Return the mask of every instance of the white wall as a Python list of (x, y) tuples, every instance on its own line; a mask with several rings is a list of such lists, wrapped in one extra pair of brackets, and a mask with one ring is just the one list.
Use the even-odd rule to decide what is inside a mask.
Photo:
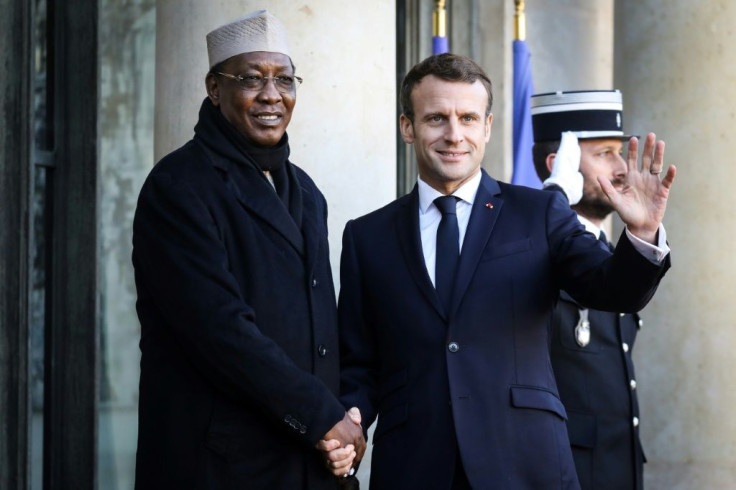
[(733, 183), (736, 179), (736, 166), (733, 149), (733, 128), (736, 121), (736, 3), (730, 0), (692, 2), (688, 0), (619, 0), (616, 4), (616, 83), (624, 90), (627, 118), (639, 135), (651, 130), (666, 141), (666, 162), (677, 165), (678, 173), (671, 193), (665, 220), (673, 265), (644, 314), (645, 324), (635, 350), (643, 418), (641, 428), (648, 462), (644, 471), (648, 488), (674, 490), (714, 488), (734, 488), (736, 480), (736, 358), (733, 347), (736, 343), (736, 270)]

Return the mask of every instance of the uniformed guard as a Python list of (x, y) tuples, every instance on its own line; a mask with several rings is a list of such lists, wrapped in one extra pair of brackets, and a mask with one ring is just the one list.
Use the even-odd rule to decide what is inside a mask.
[[(585, 309), (563, 291), (554, 314), (552, 328), (551, 357), (560, 395), (568, 414), (568, 431), (578, 475), (582, 489), (641, 489), (643, 485), (642, 473), (644, 457), (639, 437), (639, 415), (636, 380), (632, 360), (632, 350), (641, 322), (637, 314), (623, 314)], [(546, 93), (533, 96), (531, 106), (535, 143), (533, 151), (536, 170), (545, 187), (563, 191), (567, 196), (580, 221), (588, 231), (599, 237), (602, 247), (613, 249), (602, 230), (602, 222), (614, 209), (596, 179), (600, 176), (609, 180), (615, 187), (622, 186), (628, 167), (622, 156), (623, 143), (631, 137), (624, 134), (622, 116), (622, 94), (617, 90)], [(663, 228), (659, 237), (659, 246), (667, 249)]]

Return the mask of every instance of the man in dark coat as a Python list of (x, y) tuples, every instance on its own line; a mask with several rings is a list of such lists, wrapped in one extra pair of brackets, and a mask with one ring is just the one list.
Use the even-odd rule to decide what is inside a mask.
[[(561, 399), (568, 413), (567, 427), (578, 477), (583, 490), (641, 490), (643, 486), (643, 454), (639, 434), (639, 418), (636, 381), (632, 359), (632, 350), (641, 321), (636, 313), (617, 313), (585, 308), (563, 290), (552, 320), (551, 360)], [(622, 131), (622, 96), (618, 90), (561, 92), (532, 96), (532, 113), (536, 144), (533, 151), (537, 174), (546, 184), (571, 196), (570, 202), (580, 221), (590, 233), (599, 238), (603, 247), (611, 247), (602, 230), (603, 220), (614, 211), (610, 201), (598, 188), (596, 178), (600, 176), (615, 183), (623, 183), (629, 170), (626, 161), (622, 158), (623, 142), (629, 139)], [(667, 249), (663, 230), (659, 237), (661, 248)]]
[(341, 362), (341, 396), (347, 405), (359, 407), (366, 425), (379, 417), (374, 435), (371, 472), (371, 488), (441, 490), (484, 489), (545, 490), (579, 488), (565, 425), (566, 411), (560, 401), (550, 363), (548, 327), (560, 289), (566, 290), (578, 301), (591, 307), (636, 311), (645, 305), (669, 265), (667, 260), (653, 262), (641, 253), (654, 249), (675, 172), (672, 166), (661, 181), (656, 174), (663, 168), (664, 148), (651, 134), (645, 141), (640, 170), (636, 143), (632, 144), (625, 187), (600, 177), (600, 185), (628, 226), (614, 255), (599, 246), (597, 240), (582, 227), (562, 194), (509, 185), (492, 179), (480, 167), (491, 132), (491, 83), (483, 69), (463, 56), (444, 54), (431, 57), (413, 67), (402, 81), (400, 129), (404, 140), (415, 147), (419, 176), (415, 190), (381, 209), (348, 223), (344, 231), (339, 306)]
[[(338, 399), (339, 377), (336, 303), (328, 254), (326, 201), (311, 179), (290, 161), (287, 128), (295, 102), (298, 82), (287, 46), (284, 28), (273, 16), (262, 10), (219, 28), (207, 35), (210, 67), (206, 80), (207, 97), (202, 104), (193, 139), (158, 162), (141, 190), (134, 222), (133, 253), (141, 330), (141, 364), (136, 489), (336, 489), (353, 460), (361, 456), (365, 445), (361, 428), (353, 422)], [(325, 462), (331, 449), (334, 461), (329, 469)]]

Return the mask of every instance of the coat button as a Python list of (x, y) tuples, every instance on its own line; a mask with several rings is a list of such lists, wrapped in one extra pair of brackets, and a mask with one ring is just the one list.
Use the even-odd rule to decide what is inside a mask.
[(320, 357), (324, 357), (327, 355), (328, 351), (327, 347), (325, 345), (321, 344), (318, 348), (318, 353)]
[(455, 353), (459, 351), (460, 348), (458, 343), (456, 342), (450, 342), (448, 345), (448, 349), (451, 353)]
[(638, 427), (639, 423), (639, 421), (638, 417), (634, 416), (632, 422), (634, 427)]
[(315, 278), (313, 278), (312, 282), (312, 286), (313, 288), (318, 286), (318, 284), (319, 284), (317, 279)]
[(623, 343), (622, 344), (622, 348), (624, 353), (627, 353), (629, 350), (629, 345), (625, 342)]
[(641, 319), (639, 319), (638, 324), (639, 328), (643, 327), (643, 320)]
[(630, 382), (630, 386), (631, 390), (635, 390), (636, 388), (637, 383), (636, 382), (634, 379), (631, 379)]

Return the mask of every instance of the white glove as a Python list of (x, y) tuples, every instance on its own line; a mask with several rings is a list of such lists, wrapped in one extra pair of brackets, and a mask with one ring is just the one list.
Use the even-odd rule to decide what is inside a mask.
[(557, 185), (563, 190), (567, 197), (570, 205), (574, 205), (578, 203), (582, 197), (583, 191), (583, 177), (579, 170), (581, 155), (581, 151), (575, 134), (569, 131), (562, 133), (560, 145), (554, 159), (551, 175), (543, 183), (543, 188), (553, 184)]

